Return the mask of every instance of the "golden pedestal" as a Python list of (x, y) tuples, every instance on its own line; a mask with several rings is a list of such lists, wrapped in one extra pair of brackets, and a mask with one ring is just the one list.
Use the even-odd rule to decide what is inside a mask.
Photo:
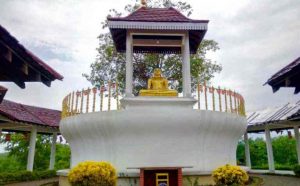
[(139, 96), (161, 96), (172, 97), (176, 97), (178, 96), (178, 92), (174, 90), (140, 90)]

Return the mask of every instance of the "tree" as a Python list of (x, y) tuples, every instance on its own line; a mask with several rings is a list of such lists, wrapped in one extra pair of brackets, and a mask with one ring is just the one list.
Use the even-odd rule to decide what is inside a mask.
[[(14, 167), (18, 167), (18, 170), (25, 170), (27, 163), (28, 152), (29, 142), (29, 134), (16, 134), (12, 134), (10, 141), (6, 142), (5, 150), (8, 151), (8, 156), (6, 157), (6, 161), (8, 160), (14, 163)], [(37, 137), (35, 153), (34, 164), (34, 170), (48, 170), (50, 161), (51, 143), (51, 136), (38, 134)], [(58, 171), (60, 169), (65, 169), (70, 167), (70, 149), (68, 145), (62, 144), (56, 144), (56, 156), (55, 167)], [(1, 142), (3, 143), (6, 141), (2, 137)], [(10, 170), (14, 170), (15, 168), (11, 166)], [(5, 171), (9, 171), (7, 168)], [(0, 171), (1, 173), (1, 168)]]
[(287, 136), (278, 136), (280, 137), (276, 137), (272, 142), (274, 156), (274, 160), (277, 164), (284, 165), (293, 165), (297, 164), (297, 159), (296, 142), (295, 138), (290, 138)]
[[(99, 35), (99, 47), (97, 48), (98, 54), (95, 62), (91, 64), (91, 70), (90, 74), (83, 74), (84, 77), (94, 85), (102, 85), (108, 82), (117, 80), (119, 83), (121, 93), (124, 93), (125, 83), (125, 55), (116, 52), (110, 33), (107, 32)], [(176, 89), (180, 92), (182, 92), (181, 56), (174, 54), (134, 54), (133, 59), (134, 75), (133, 73), (134, 83), (134, 88), (133, 92), (136, 96), (141, 88), (145, 88), (148, 80), (151, 76), (154, 68), (161, 68), (163, 73), (169, 80), (171, 88)], [(218, 43), (212, 40), (203, 40), (199, 47), (197, 53), (191, 56), (191, 65), (192, 87), (198, 82), (209, 82), (214, 76), (214, 74), (219, 72), (223, 69), (219, 64), (206, 57), (207, 52), (214, 52), (219, 49)], [(187, 16), (192, 14), (193, 10), (190, 4), (181, 1), (175, 2), (171, 0), (164, 0), (160, 1), (156, 0), (147, 0), (147, 7), (174, 7)], [(135, 4), (125, 6), (125, 15), (136, 10), (139, 6), (136, 0), (135, 0)], [(112, 8), (109, 16), (118, 17), (123, 14)], [(108, 27), (106, 21), (101, 24), (104, 29)]]
[[(276, 169), (289, 169), (294, 166), (293, 165), (297, 164), (296, 143), (296, 142), (294, 138), (290, 138), (287, 136), (279, 136), (272, 139), (272, 143), (274, 159), (275, 163)], [(262, 138), (258, 138), (254, 139), (249, 139), (250, 153), (251, 160), (251, 164), (253, 168), (266, 169), (268, 168), (268, 164), (266, 144), (265, 140)], [(243, 141), (239, 141), (237, 149), (237, 158), (238, 164), (246, 165), (245, 164), (245, 145)]]

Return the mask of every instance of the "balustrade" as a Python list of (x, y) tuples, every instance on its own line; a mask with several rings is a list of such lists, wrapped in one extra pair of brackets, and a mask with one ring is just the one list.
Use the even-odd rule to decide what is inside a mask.
[[(119, 93), (119, 86), (117, 82), (113, 82), (109, 81), (106, 85), (98, 87), (90, 88), (79, 91), (75, 91), (69, 94), (63, 99), (62, 107), (62, 118), (84, 113), (103, 111), (120, 110), (120, 97), (124, 97)], [(204, 84), (197, 84), (196, 91), (192, 94), (197, 101), (197, 103), (194, 107), (194, 109), (205, 110), (210, 110), (214, 111), (235, 113), (242, 116), (245, 116), (245, 105), (244, 98), (238, 93), (229, 89), (221, 89), (220, 86), (217, 88), (213, 86), (207, 86), (205, 82)]]

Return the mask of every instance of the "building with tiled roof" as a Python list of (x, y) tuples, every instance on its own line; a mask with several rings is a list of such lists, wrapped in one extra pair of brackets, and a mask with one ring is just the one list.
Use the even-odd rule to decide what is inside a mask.
[[(14, 123), (17, 125), (27, 124), (28, 125), (35, 125), (41, 127), (54, 128), (52, 129), (58, 130), (61, 116), (61, 111), (33, 106), (25, 105), (20, 103), (12, 102), (14, 101), (3, 100), (3, 101), (0, 105), (0, 114), (2, 118), (6, 118), (5, 121), (9, 121), (10, 123)], [(2, 130), (5, 130), (5, 127), (3, 127), (3, 119), (1, 120), (0, 118), (1, 127), (2, 125)], [(11, 127), (6, 128), (9, 130), (17, 130), (17, 128)], [(22, 130), (24, 131), (24, 127)]]
[[(60, 111), (31, 106), (26, 105), (4, 100), (3, 99), (7, 91), (5, 87), (0, 86), (0, 132), (4, 131), (8, 137), (11, 132), (30, 133), (30, 141), (27, 165), (27, 170), (32, 171), (35, 151), (36, 137), (38, 133), (49, 134), (53, 134), (52, 141), (50, 164), (49, 169), (54, 169), (55, 155), (55, 147), (57, 136), (59, 132)], [(3, 27), (0, 24), (0, 82), (13, 82), (21, 88), (25, 88), (25, 82), (41, 82), (47, 86), (51, 87), (51, 82), (55, 80), (62, 80), (63, 76), (58, 73), (43, 61), (27, 49), (13, 36)]]
[(34, 156), (35, 152), (35, 147), (37, 134), (41, 134), (52, 135), (52, 142), (49, 169), (54, 169), (55, 158), (56, 148), (57, 135), (60, 134), (59, 128), (59, 124), (61, 116), (61, 111), (44, 108), (34, 106), (26, 105), (7, 100), (3, 100), (0, 106), (0, 132), (3, 132), (2, 135), (5, 135), (5, 139), (9, 140), (11, 133), (17, 133), (30, 134), (29, 147), (28, 157), (27, 164), (27, 170), (32, 171), (33, 169)]

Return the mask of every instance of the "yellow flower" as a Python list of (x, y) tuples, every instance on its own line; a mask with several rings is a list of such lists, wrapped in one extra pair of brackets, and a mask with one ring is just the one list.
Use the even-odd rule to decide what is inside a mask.
[(217, 185), (233, 185), (231, 184), (245, 185), (249, 178), (248, 174), (238, 166), (228, 165), (227, 163), (227, 165), (220, 167), (213, 171), (212, 176)]
[(116, 186), (117, 178), (115, 169), (110, 163), (106, 162), (85, 161), (80, 163), (72, 169), (70, 171), (68, 175), (68, 179), (72, 186), (73, 185), (83, 185), (92, 186), (96, 185), (103, 186)]

